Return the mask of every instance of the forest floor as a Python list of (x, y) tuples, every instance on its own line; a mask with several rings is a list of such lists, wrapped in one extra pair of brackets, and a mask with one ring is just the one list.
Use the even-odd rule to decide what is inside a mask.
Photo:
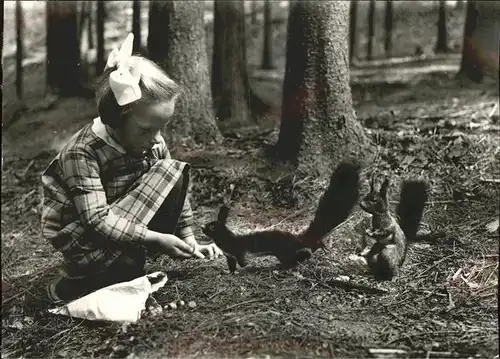
[[(389, 283), (376, 282), (358, 262), (352, 260), (360, 234), (361, 209), (356, 208), (351, 216), (328, 237), (329, 253), (319, 252), (309, 261), (292, 270), (282, 270), (273, 257), (251, 258), (249, 265), (232, 276), (224, 273), (226, 262), (223, 258), (214, 261), (194, 260), (178, 262), (164, 258), (150, 265), (150, 270), (164, 269), (170, 279), (156, 296), (161, 305), (179, 299), (196, 302), (196, 307), (165, 311), (161, 316), (144, 318), (136, 324), (126, 325), (92, 322), (48, 314), (42, 300), (44, 285), (55, 276), (61, 257), (41, 237), (39, 225), (41, 199), (40, 174), (70, 135), (96, 115), (92, 99), (65, 98), (43, 98), (43, 66), (35, 62), (24, 69), (28, 109), (16, 116), (15, 101), (8, 101), (14, 91), (13, 72), (4, 73), (4, 114), (15, 117), (3, 131), (2, 212), (1, 223), (2, 277), (7, 284), (2, 284), (2, 357), (71, 357), (94, 356), (127, 357), (339, 357), (383, 357), (391, 348), (393, 357), (463, 358), (470, 357), (491, 358), (498, 354), (498, 282), (500, 170), (498, 83), (472, 84), (454, 77), (459, 60), (452, 54), (415, 65), (404, 64), (391, 70), (367, 64), (352, 69), (352, 92), (357, 116), (379, 148), (380, 161), (369, 168), (389, 172), (395, 185), (391, 192), (392, 203), (397, 202), (396, 188), (402, 179), (420, 177), (428, 181), (431, 191), (423, 220), (429, 233), (427, 240), (412, 244), (400, 277)], [(197, 234), (202, 238), (199, 226), (215, 218), (222, 194), (232, 182), (236, 185), (233, 210), (228, 225), (240, 232), (272, 227), (296, 232), (306, 227), (325, 184), (309, 179), (298, 184), (289, 178), (270, 178), (263, 149), (277, 140), (282, 79), (284, 22), (275, 23), (277, 71), (257, 72), (260, 34), (248, 46), (254, 91), (275, 106), (266, 119), (225, 140), (221, 146), (188, 146), (172, 149), (173, 156), (192, 163), (193, 195)], [(308, 194), (307, 206), (297, 207), (297, 198)], [(426, 20), (405, 16), (412, 23)], [(368, 187), (363, 173), (363, 194)], [(434, 38), (434, 32), (421, 35)], [(459, 34), (457, 24), (451, 31)], [(412, 55), (401, 51), (398, 56)]]

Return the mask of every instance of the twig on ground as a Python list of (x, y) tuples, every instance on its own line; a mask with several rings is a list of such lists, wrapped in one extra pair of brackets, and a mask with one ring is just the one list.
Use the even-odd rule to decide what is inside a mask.
[(372, 348), (368, 350), (370, 354), (375, 355), (403, 355), (408, 353), (405, 350), (385, 348)]
[(430, 359), (432, 354), (432, 356), (439, 356), (448, 357), (452, 355), (452, 353), (450, 352), (444, 352), (428, 351), (426, 355), (426, 359)]
[(22, 173), (22, 177), (25, 178), (28, 172), (35, 162), (35, 161), (33, 158), (26, 167)]
[[(12, 300), (21, 296), (25, 294), (31, 290), (37, 283), (38, 281), (32, 278), (27, 282), (31, 284), (30, 285), (21, 291), (9, 297), (2, 301), (2, 306), (3, 306)], [(51, 268), (50, 266), (47, 266), (42, 268), (36, 272), (31, 274), (32, 276), (40, 274), (43, 275), (47, 270)], [(16, 277), (11, 277), (14, 278), (18, 278)]]
[(440, 263), (454, 256), (456, 254), (451, 254), (436, 261), (430, 266), (416, 276), (416, 278), (420, 278), (424, 276), (423, 275), (429, 271), (434, 268)]
[(24, 195), (23, 196), (20, 202), (23, 203), (25, 202), (27, 198), (31, 196), (35, 193), (37, 189), (35, 189), (37, 188), (33, 189)]
[[(68, 332), (66, 336), (61, 337), (54, 345), (52, 350), (52, 354), (51, 357), (54, 357), (55, 351), (59, 343), (65, 338), (66, 338), (66, 342), (64, 344), (68, 342), (71, 337), (70, 335), (72, 331), (79, 327), (84, 321), (82, 319), (79, 323), (72, 327), (64, 331), (66, 331)], [(60, 332), (59, 334), (61, 334)]]
[(394, 344), (392, 343), (398, 342), (404, 339), (408, 339), (411, 340), (411, 338), (419, 337), (428, 335), (431, 337), (438, 335), (450, 335), (456, 333), (452, 330), (442, 330), (438, 331), (428, 331), (409, 334), (405, 333), (387, 342), (387, 345)]
[(335, 279), (328, 280), (327, 282), (316, 279), (306, 278), (304, 276), (304, 279), (316, 285), (320, 285), (328, 289), (333, 290), (337, 287), (347, 290), (358, 290), (370, 294), (385, 294), (389, 292), (384, 289), (372, 287), (366, 285), (349, 282)]
[(496, 179), (492, 178), (491, 179), (487, 178), (480, 178), (480, 181), (486, 183), (491, 183), (500, 184), (500, 179)]
[(498, 103), (495, 103), (494, 107), (491, 110), (488, 115), (488, 119), (491, 119), (497, 110), (498, 106)]
[(235, 304), (225, 308), (224, 311), (227, 311), (243, 305), (255, 303), (268, 301), (268, 299), (264, 299), (260, 298), (262, 299), (256, 299), (245, 301), (238, 303)]

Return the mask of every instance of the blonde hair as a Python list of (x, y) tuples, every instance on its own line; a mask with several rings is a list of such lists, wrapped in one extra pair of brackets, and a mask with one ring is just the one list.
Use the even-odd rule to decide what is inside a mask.
[(123, 116), (134, 106), (139, 105), (160, 102), (166, 102), (171, 100), (180, 94), (181, 90), (180, 86), (165, 73), (157, 64), (150, 60), (140, 56), (131, 56), (131, 58), (140, 63), (141, 72), (141, 76), (139, 84), (142, 92), (142, 98), (132, 103), (122, 106), (118, 104), (109, 84), (109, 74), (117, 68), (112, 68), (106, 69), (98, 81), (96, 91), (97, 106), (98, 112), (102, 122), (114, 128), (118, 127), (122, 121)]

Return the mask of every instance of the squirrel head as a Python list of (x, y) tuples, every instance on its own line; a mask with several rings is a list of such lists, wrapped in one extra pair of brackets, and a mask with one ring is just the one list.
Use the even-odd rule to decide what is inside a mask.
[(222, 230), (226, 229), (226, 224), (229, 212), (229, 207), (223, 204), (219, 210), (218, 216), (216, 221), (212, 221), (206, 224), (202, 227), (202, 231), (208, 238), (215, 239)]
[(373, 175), (370, 181), (370, 192), (361, 200), (360, 207), (367, 212), (372, 214), (379, 213), (383, 213), (387, 212), (389, 208), (388, 197), (388, 189), (390, 184), (389, 180), (387, 176), (385, 176), (378, 192), (375, 187), (375, 179)]

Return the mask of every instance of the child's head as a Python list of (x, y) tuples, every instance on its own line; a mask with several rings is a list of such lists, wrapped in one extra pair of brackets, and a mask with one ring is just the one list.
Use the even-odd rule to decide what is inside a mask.
[(110, 84), (110, 75), (117, 67), (112, 67), (105, 70), (98, 83), (96, 92), (98, 112), (102, 122), (110, 127), (119, 135), (122, 145), (133, 152), (150, 148), (150, 143), (154, 137), (168, 122), (173, 113), (177, 97), (180, 93), (180, 86), (174, 81), (155, 63), (145, 58), (138, 56), (131, 56), (130, 60), (137, 64), (140, 69), (140, 76), (139, 85), (142, 94), (141, 98), (128, 104), (120, 106), (117, 101)]

